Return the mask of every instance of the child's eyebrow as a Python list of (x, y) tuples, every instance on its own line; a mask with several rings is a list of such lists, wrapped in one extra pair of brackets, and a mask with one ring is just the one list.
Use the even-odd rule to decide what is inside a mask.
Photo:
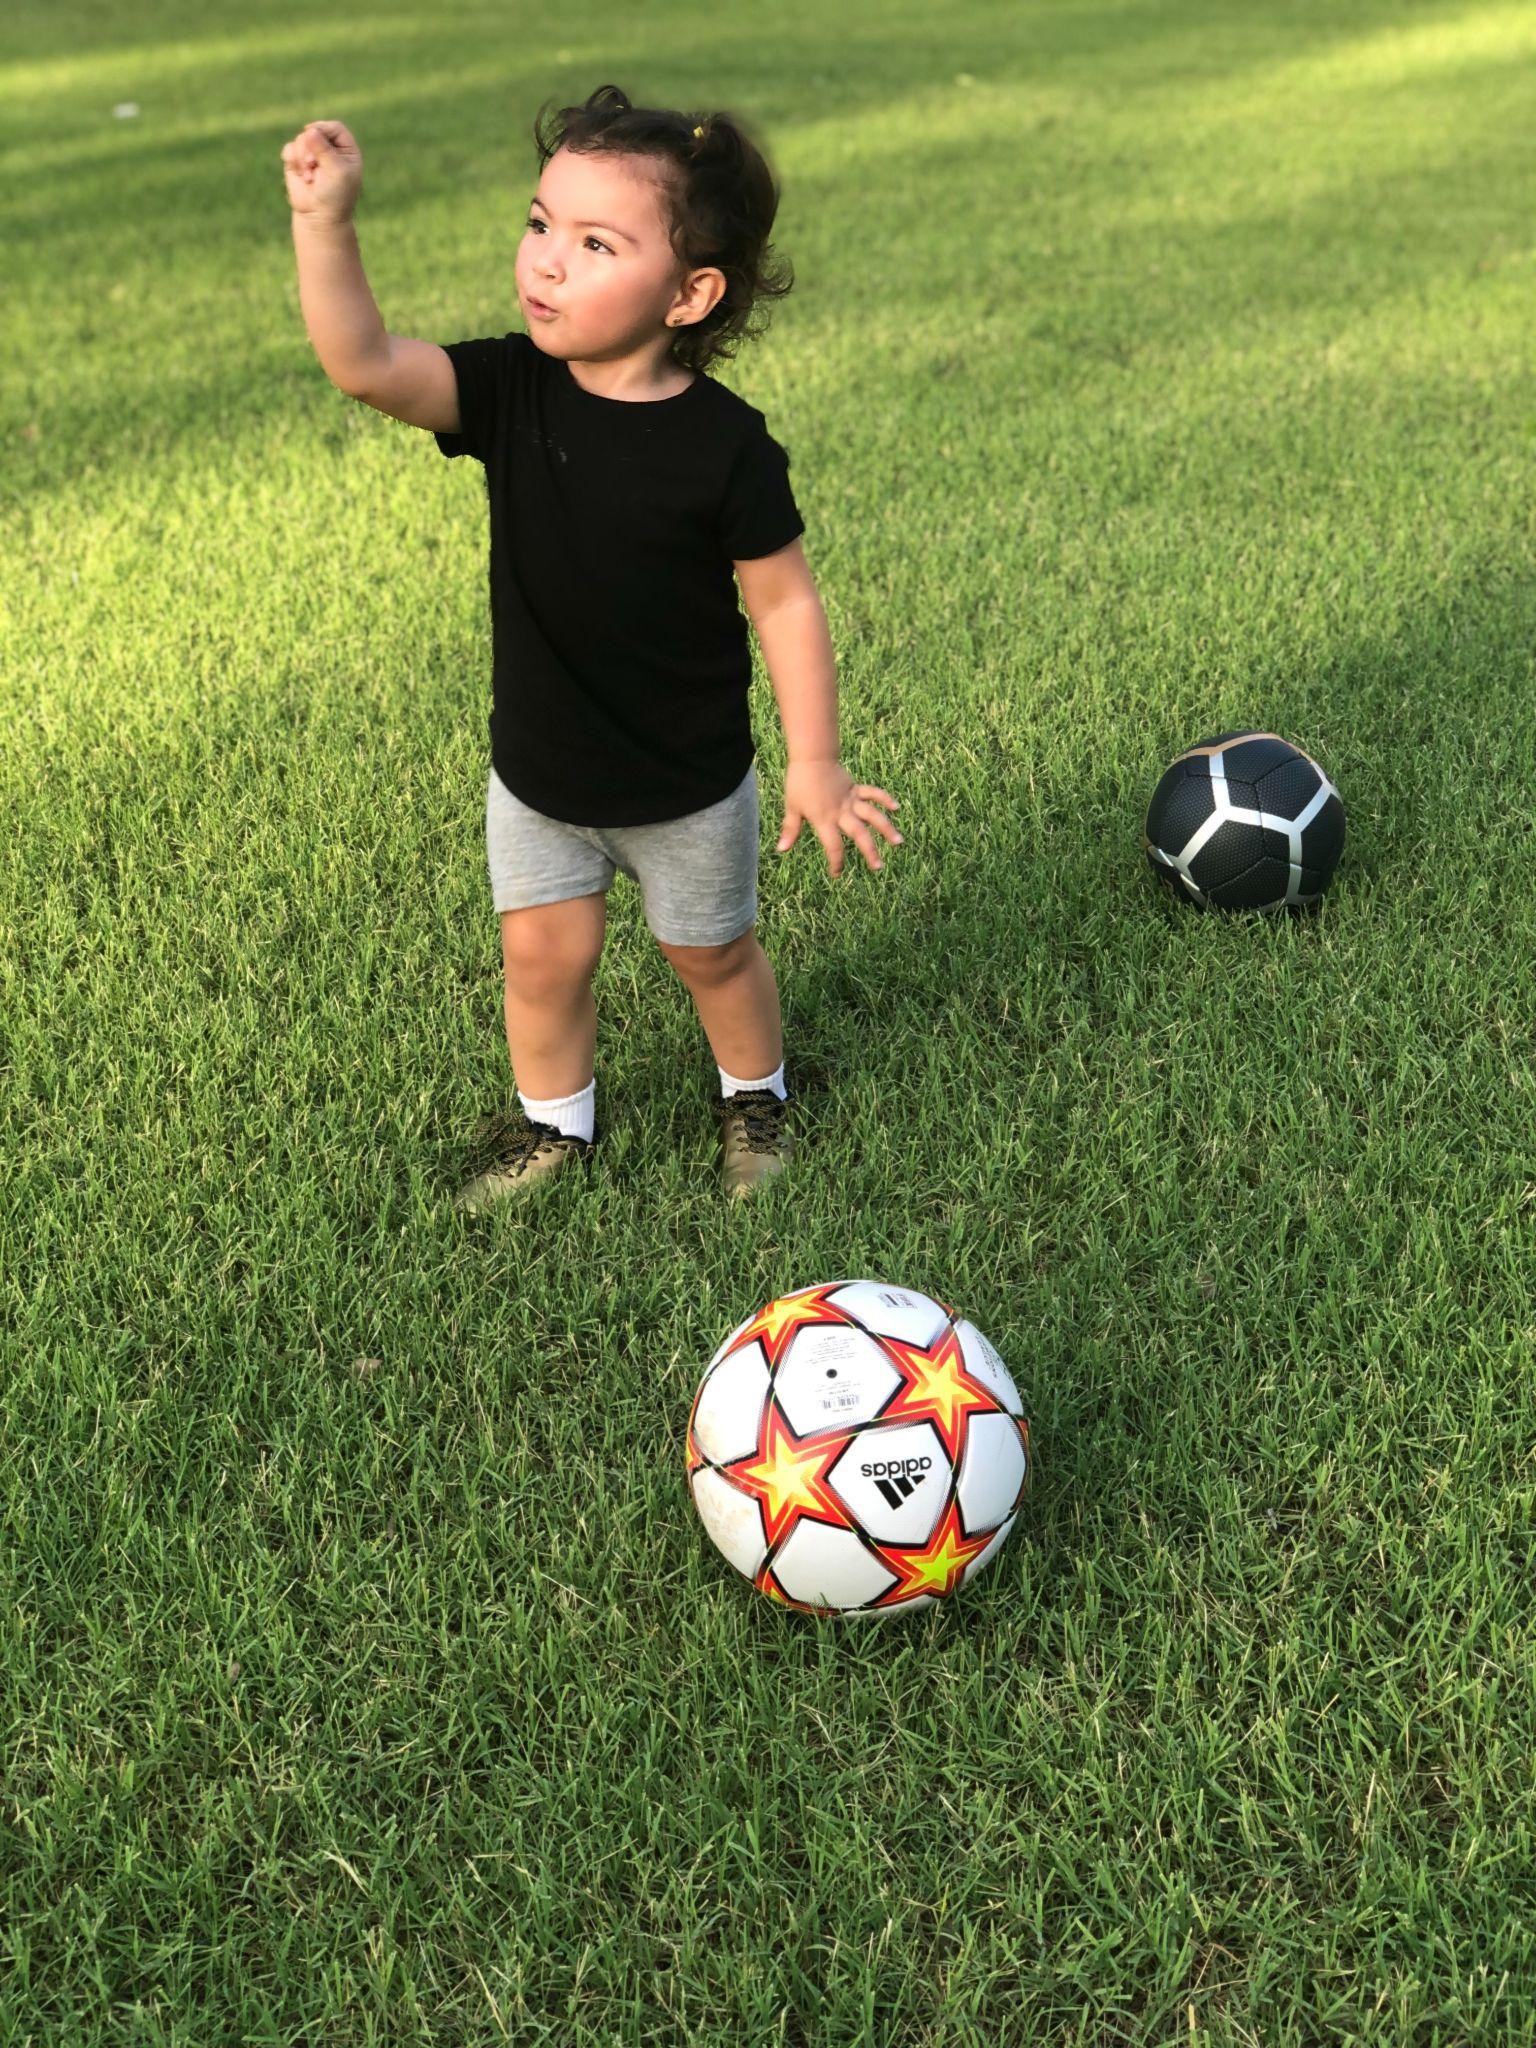
[[(634, 246), (639, 246), (636, 238), (609, 224), (592, 221), (574, 223), (581, 228), (600, 228), (629, 242)], [(535, 194), (530, 201), (530, 205), (538, 205), (544, 213), (549, 214), (549, 210), (543, 201)]]

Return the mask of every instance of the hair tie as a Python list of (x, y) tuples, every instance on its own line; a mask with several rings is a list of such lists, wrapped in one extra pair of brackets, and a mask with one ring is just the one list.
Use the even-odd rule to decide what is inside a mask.
[(704, 131), (703, 127), (696, 125), (692, 131), (694, 138), (702, 138)]

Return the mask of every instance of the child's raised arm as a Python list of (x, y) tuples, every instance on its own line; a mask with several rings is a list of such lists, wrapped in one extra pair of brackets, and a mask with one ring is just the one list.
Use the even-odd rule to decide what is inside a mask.
[(383, 412), (429, 431), (457, 433), (460, 423), (456, 378), (450, 358), (440, 346), (387, 333), (362, 267), (353, 218), (362, 180), (361, 148), (342, 122), (310, 122), (280, 153), (290, 205), (303, 318), (322, 367), (336, 388)]

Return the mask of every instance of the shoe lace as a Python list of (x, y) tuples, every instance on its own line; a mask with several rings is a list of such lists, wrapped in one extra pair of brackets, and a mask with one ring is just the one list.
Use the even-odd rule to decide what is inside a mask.
[(785, 1108), (784, 1101), (770, 1090), (740, 1091), (723, 1102), (722, 1109), (727, 1120), (739, 1121), (744, 1148), (755, 1153), (768, 1153), (777, 1150), (782, 1133)]
[(552, 1141), (560, 1142), (562, 1135), (557, 1128), (522, 1117), (510, 1117), (494, 1123), (484, 1136), (474, 1164), (477, 1171), (493, 1168), (515, 1170), (526, 1164), (531, 1157)]

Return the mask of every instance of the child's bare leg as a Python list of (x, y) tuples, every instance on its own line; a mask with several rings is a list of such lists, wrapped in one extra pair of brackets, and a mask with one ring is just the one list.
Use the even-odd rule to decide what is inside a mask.
[(504, 1011), (510, 1060), (519, 1094), (534, 1100), (577, 1095), (594, 1079), (596, 1015), (590, 982), (600, 956), (605, 929), (606, 897), (600, 893), (527, 909), (503, 912), (500, 919), (505, 981)]
[(781, 1016), (772, 966), (758, 941), (754, 925), (738, 938), (719, 947), (686, 947), (662, 943), (662, 949), (693, 998), (718, 1066), (731, 1075), (745, 1080), (773, 1075), (783, 1061)]

